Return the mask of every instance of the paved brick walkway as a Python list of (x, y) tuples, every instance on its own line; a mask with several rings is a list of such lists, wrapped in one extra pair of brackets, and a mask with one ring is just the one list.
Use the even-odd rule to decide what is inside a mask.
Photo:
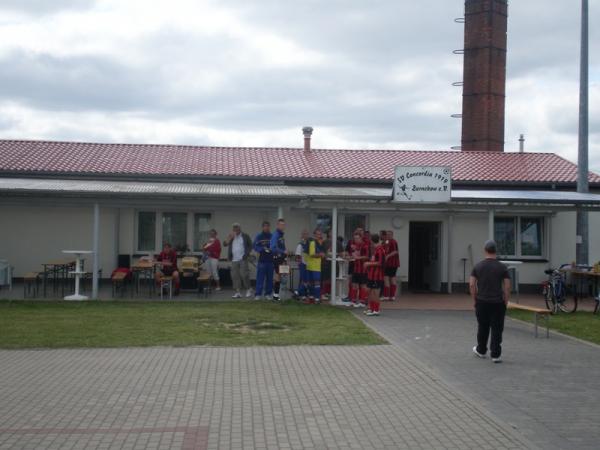
[(510, 427), (444, 383), (398, 346), (363, 347), (207, 348), (150, 348), (77, 350), (0, 351), (0, 448), (121, 448), (125, 449), (148, 448), (200, 449), (205, 448), (342, 448), (479, 449), (524, 448), (532, 446)]
[(473, 312), (437, 311), (386, 310), (381, 317), (369, 318), (365, 321), (389, 340), (408, 352), (435, 373), (448, 384), (512, 426), (532, 442), (544, 449), (598, 449), (600, 444), (600, 347), (587, 344), (552, 333), (550, 339), (534, 338), (531, 325), (507, 319), (504, 337), (502, 364), (496, 365), (487, 360), (479, 360), (472, 353), (475, 337), (476, 323)]

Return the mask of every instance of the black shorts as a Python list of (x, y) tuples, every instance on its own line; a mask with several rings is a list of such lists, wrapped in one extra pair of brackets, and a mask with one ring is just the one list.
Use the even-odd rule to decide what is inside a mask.
[(177, 271), (177, 268), (172, 266), (165, 266), (158, 270), (158, 272), (165, 276), (172, 276), (175, 271)]
[(397, 272), (397, 267), (385, 267), (384, 271), (384, 275), (391, 278), (395, 277)]
[(376, 281), (372, 280), (368, 280), (367, 285), (368, 288), (371, 289), (381, 289), (383, 286), (383, 281), (379, 281), (379, 280)]
[(355, 284), (363, 285), (366, 284), (367, 280), (366, 279), (366, 274), (362, 273), (356, 273), (352, 274), (352, 283)]

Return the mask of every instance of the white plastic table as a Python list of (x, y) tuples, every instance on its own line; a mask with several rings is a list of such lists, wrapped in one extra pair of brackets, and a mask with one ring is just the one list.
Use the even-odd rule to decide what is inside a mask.
[(514, 288), (517, 295), (519, 295), (519, 281), (518, 266), (522, 265), (522, 261), (521, 261), (502, 260), (501, 262), (506, 265), (508, 269), (514, 268), (515, 270), (515, 284)]
[[(341, 257), (336, 257), (337, 268), (339, 275), (332, 274), (332, 280), (335, 279), (337, 289), (336, 290), (336, 298), (330, 300), (330, 305), (341, 305), (343, 304), (342, 300), (347, 297), (346, 289), (348, 284), (346, 275), (348, 270), (348, 266), (349, 260)], [(332, 257), (327, 257), (327, 263), (331, 264)]]
[(64, 297), (65, 300), (87, 300), (89, 297), (79, 294), (80, 280), (81, 276), (86, 273), (82, 270), (81, 265), (82, 255), (89, 255), (94, 253), (92, 251), (80, 250), (63, 250), (62, 252), (66, 254), (70, 254), (76, 256), (76, 263), (75, 270), (68, 273), (75, 275), (75, 294)]

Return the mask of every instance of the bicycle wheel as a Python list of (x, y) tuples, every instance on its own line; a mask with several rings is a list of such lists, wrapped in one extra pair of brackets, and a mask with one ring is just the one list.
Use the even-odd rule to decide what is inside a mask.
[(556, 311), (556, 303), (554, 300), (554, 296), (552, 286), (548, 286), (544, 298), (547, 309), (551, 311), (553, 315)]
[(557, 302), (557, 307), (561, 312), (566, 313), (571, 313), (576, 311), (578, 306), (578, 301), (577, 292), (567, 292), (565, 288), (564, 293), (561, 297)]

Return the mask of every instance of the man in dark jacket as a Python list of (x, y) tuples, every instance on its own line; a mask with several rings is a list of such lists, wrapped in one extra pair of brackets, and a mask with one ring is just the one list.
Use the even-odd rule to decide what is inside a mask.
[(273, 300), (280, 301), (280, 290), (281, 278), (279, 268), (286, 263), (287, 252), (284, 235), (285, 233), (285, 221), (283, 218), (279, 218), (277, 222), (277, 227), (271, 238), (270, 248), (273, 255), (274, 273), (274, 279)]
[(492, 361), (496, 363), (501, 363), (501, 347), (506, 308), (510, 297), (511, 285), (507, 266), (498, 260), (496, 254), (496, 242), (489, 239), (484, 245), (485, 259), (477, 264), (473, 268), (470, 279), (470, 291), (474, 301), (476, 315), (478, 323), (477, 344), (473, 349), (475, 355), (484, 359), (487, 351), (488, 338), (491, 330), (490, 348)]
[(235, 222), (232, 226), (232, 232), (224, 242), (224, 246), (228, 247), (228, 258), (231, 262), (231, 274), (234, 290), (233, 298), (241, 298), (241, 288), (246, 290), (245, 297), (252, 297), (252, 290), (250, 284), (248, 260), (252, 250), (252, 241), (249, 235), (241, 231), (241, 225)]
[(269, 298), (272, 294), (273, 288), (273, 273), (274, 269), (273, 264), (273, 255), (270, 248), (270, 243), (272, 235), (270, 231), (270, 224), (268, 221), (264, 221), (262, 225), (262, 231), (255, 237), (253, 245), (254, 251), (259, 254), (258, 258), (256, 278), (255, 300), (261, 299), (262, 295)]

